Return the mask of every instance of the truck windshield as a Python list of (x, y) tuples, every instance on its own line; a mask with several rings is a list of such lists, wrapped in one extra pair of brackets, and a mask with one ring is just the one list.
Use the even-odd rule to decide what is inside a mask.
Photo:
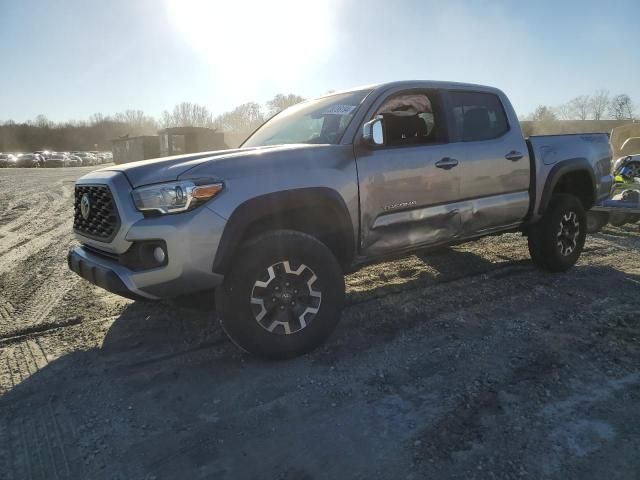
[(333, 95), (305, 102), (291, 107), (278, 114), (268, 121), (255, 132), (243, 143), (242, 147), (257, 147), (262, 146), (300, 143), (315, 144), (336, 144), (339, 140), (355, 114), (359, 105), (370, 90), (357, 91)]

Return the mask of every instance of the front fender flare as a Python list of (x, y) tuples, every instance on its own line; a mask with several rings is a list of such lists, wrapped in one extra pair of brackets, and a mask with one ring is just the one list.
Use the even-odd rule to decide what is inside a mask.
[(274, 192), (249, 199), (237, 206), (230, 216), (221, 237), (213, 265), (213, 272), (223, 273), (227, 272), (231, 265), (232, 260), (248, 228), (260, 219), (279, 214), (286, 215), (286, 211), (308, 208), (329, 208), (335, 215), (335, 221), (349, 251), (345, 252), (346, 258), (353, 258), (355, 250), (354, 230), (346, 204), (338, 192), (328, 187), (311, 187)]

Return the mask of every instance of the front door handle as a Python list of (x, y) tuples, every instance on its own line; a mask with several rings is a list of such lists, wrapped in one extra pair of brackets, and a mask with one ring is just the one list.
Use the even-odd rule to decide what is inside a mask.
[(513, 161), (517, 161), (523, 158), (523, 154), (520, 152), (513, 150), (505, 155), (505, 158), (508, 160)]
[(458, 165), (458, 161), (457, 160), (453, 158), (446, 157), (435, 163), (436, 168), (441, 168), (447, 170), (448, 170)]

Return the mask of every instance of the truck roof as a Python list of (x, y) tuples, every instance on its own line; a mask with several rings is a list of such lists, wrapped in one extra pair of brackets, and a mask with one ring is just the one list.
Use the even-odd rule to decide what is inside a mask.
[(326, 97), (334, 95), (359, 91), (366, 90), (374, 91), (375, 90), (381, 91), (393, 88), (415, 88), (436, 89), (467, 90), (482, 91), (494, 93), (503, 93), (498, 88), (485, 85), (458, 82), (429, 80), (403, 80), (399, 81), (386, 82), (361, 86), (343, 90), (321, 96)]

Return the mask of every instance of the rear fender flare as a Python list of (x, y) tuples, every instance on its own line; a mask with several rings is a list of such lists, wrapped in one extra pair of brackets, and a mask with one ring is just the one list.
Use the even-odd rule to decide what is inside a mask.
[(546, 179), (542, 194), (538, 212), (541, 216), (545, 212), (551, 200), (553, 192), (561, 179), (567, 174), (575, 172), (583, 172), (587, 173), (591, 181), (591, 189), (593, 193), (593, 199), (597, 198), (596, 191), (596, 180), (592, 165), (584, 158), (575, 158), (562, 161), (553, 166), (549, 172)]

